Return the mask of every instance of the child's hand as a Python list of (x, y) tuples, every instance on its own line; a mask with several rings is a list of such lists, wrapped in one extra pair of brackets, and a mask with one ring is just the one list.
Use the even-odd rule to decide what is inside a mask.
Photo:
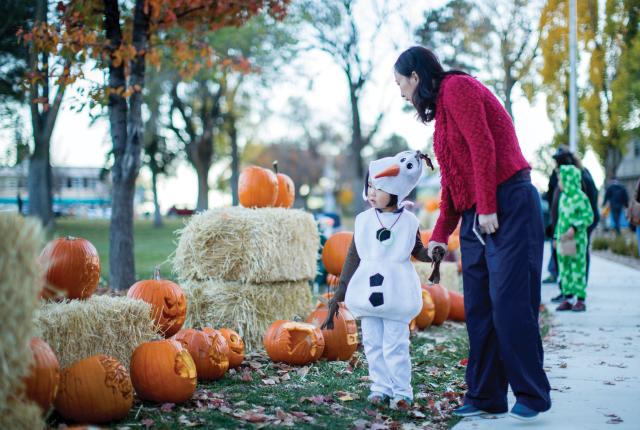
[(572, 227), (570, 227), (565, 233), (562, 237), (569, 240), (574, 238), (575, 234), (575, 229)]
[(329, 312), (327, 318), (320, 328), (323, 330), (325, 329), (332, 330), (334, 329), (333, 319), (338, 313), (339, 305), (335, 297), (330, 300), (328, 304)]

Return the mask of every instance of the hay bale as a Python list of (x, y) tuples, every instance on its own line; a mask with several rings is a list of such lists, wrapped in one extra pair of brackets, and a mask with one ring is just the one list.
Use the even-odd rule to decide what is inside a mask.
[(276, 282), (312, 280), (316, 275), (317, 268), (316, 261), (319, 244), (319, 234), (312, 215), (300, 210), (277, 208), (250, 209), (241, 207), (229, 207), (210, 210), (192, 217), (188, 223), (179, 233), (179, 242), (173, 258), (174, 271), (181, 282), (192, 281), (200, 282), (212, 279), (224, 281), (235, 281), (254, 284), (268, 284)]
[(186, 323), (188, 327), (200, 328), (206, 326), (217, 328), (226, 327), (233, 329), (243, 338), (246, 347), (249, 351), (263, 348), (262, 343), (263, 336), (269, 325), (279, 319), (293, 319), (296, 315), (306, 319), (312, 308), (312, 294), (308, 282), (288, 282), (273, 284), (246, 284), (235, 282), (226, 282), (210, 280), (205, 282), (193, 282), (184, 284), (183, 288), (189, 303)]
[(2, 296), (0, 303), (0, 314), (3, 318), (3, 328), (0, 333), (0, 428), (41, 428), (45, 425), (41, 419), (39, 409), (31, 404), (23, 403), (20, 399), (25, 390), (22, 378), (28, 375), (33, 356), (29, 345), (31, 337), (35, 335), (35, 327), (33, 323), (33, 314), (37, 304), (37, 297), (42, 284), (42, 271), (37, 259), (43, 244), (43, 237), (39, 222), (13, 214), (0, 214), (0, 289)]
[[(446, 287), (447, 289), (462, 293), (462, 284), (461, 277), (458, 272), (457, 263), (451, 262), (446, 262), (442, 261), (440, 267), (440, 273), (441, 277), (440, 284)], [(413, 262), (415, 268), (422, 284), (429, 284), (428, 280), (433, 270), (431, 263), (417, 262)]]
[(159, 338), (151, 316), (151, 306), (146, 302), (125, 297), (116, 297), (104, 296), (93, 296), (86, 300), (69, 300), (58, 303), (45, 303), (37, 310), (35, 319), (42, 338), (49, 344), (57, 356), (62, 368), (78, 360), (97, 354), (104, 354), (117, 358), (128, 370), (132, 351), (142, 343)]

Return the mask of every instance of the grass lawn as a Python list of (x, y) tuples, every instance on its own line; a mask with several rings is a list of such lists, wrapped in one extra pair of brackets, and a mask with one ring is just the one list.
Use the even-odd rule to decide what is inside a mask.
[[(151, 220), (136, 220), (134, 226), (134, 251), (136, 279), (147, 279), (151, 278), (155, 266), (160, 265), (163, 278), (172, 279), (171, 266), (167, 259), (175, 249), (176, 236), (174, 232), (182, 227), (185, 219), (168, 218), (164, 220), (163, 228), (155, 229)], [(104, 281), (108, 281), (109, 273), (109, 220), (93, 220), (69, 218), (61, 218), (56, 220), (56, 225), (52, 238), (69, 235), (82, 237), (90, 241), (96, 248), (99, 254), (101, 263), (101, 276)]]
[[(180, 405), (136, 402), (129, 415), (119, 423), (112, 423), (110, 428), (137, 428), (180, 429), (192, 426), (210, 429), (260, 428), (331, 429), (357, 429), (374, 428), (378, 429), (421, 428), (445, 429), (458, 421), (450, 416), (452, 409), (458, 406), (464, 392), (464, 379), (465, 365), (460, 361), (469, 355), (464, 324), (446, 322), (443, 326), (430, 328), (413, 336), (411, 347), (415, 401), (414, 408), (408, 412), (391, 411), (388, 407), (374, 408), (366, 400), (369, 390), (366, 361), (361, 351), (356, 353), (350, 362), (333, 362), (321, 361), (308, 366), (296, 367), (271, 362), (265, 354), (250, 354), (240, 369), (228, 373), (219, 381), (198, 384), (196, 393), (190, 401)], [(57, 420), (55, 414), (48, 422), (55, 427)]]

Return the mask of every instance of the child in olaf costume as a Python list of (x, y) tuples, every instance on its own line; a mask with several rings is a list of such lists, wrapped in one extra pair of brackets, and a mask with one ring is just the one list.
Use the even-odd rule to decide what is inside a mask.
[(409, 323), (422, 310), (422, 300), (420, 280), (410, 260), (412, 255), (421, 261), (431, 262), (426, 248), (422, 245), (419, 232), (419, 221), (413, 213), (405, 209), (405, 199), (418, 183), (422, 173), (422, 160), (432, 167), (429, 158), (417, 151), (404, 151), (393, 157), (381, 158), (370, 163), (362, 197), (373, 206), (359, 214), (355, 220), (354, 236), (341, 274), (339, 287), (329, 305), (330, 311), (325, 326), (330, 328), (339, 302), (343, 301), (351, 313), (361, 321), (363, 344), (369, 367), (369, 377), (372, 383), (368, 400), (376, 405), (391, 399), (390, 406), (395, 409), (409, 409), (414, 398), (411, 383), (411, 365), (409, 351)]

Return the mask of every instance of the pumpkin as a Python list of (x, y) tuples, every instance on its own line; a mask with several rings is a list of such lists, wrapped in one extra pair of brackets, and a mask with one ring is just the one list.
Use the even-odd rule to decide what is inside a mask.
[(238, 190), (240, 204), (245, 207), (255, 207), (259, 208), (268, 207), (273, 207), (278, 199), (278, 179), (276, 175), (269, 170), (256, 166), (250, 166), (243, 169), (240, 175)]
[(424, 208), (427, 212), (433, 213), (439, 209), (439, 199), (437, 198), (430, 198), (425, 201)]
[(451, 305), (449, 314), (448, 319), (453, 321), (464, 322), (465, 320), (464, 300), (463, 295), (457, 292), (453, 291), (449, 291)]
[(159, 268), (155, 268), (154, 280), (145, 280), (139, 281), (130, 287), (127, 293), (127, 297), (142, 300), (150, 304), (152, 308), (152, 317), (157, 325), (160, 332), (167, 338), (172, 336), (179, 331), (185, 320), (187, 307), (185, 296), (180, 286), (173, 282), (160, 279), (160, 273)]
[(189, 352), (195, 364), (198, 378), (202, 380), (216, 380), (222, 378), (229, 368), (229, 347), (224, 337), (217, 331), (211, 328), (206, 328), (200, 331), (193, 329), (189, 329), (181, 330), (173, 336), (173, 339), (181, 343)]
[(409, 332), (410, 336), (414, 336), (417, 333), (418, 329), (416, 321), (416, 318), (415, 318), (411, 320), (409, 324)]
[(244, 360), (244, 355), (245, 347), (244, 343), (242, 339), (237, 332), (231, 329), (227, 328), (222, 328), (218, 330), (222, 336), (226, 339), (229, 349), (228, 359), (230, 368), (235, 368), (241, 365)]
[(460, 240), (459, 235), (453, 234), (449, 237), (448, 244), (448, 248), (449, 252), (452, 252), (457, 250), (460, 246)]
[(276, 207), (292, 208), (295, 198), (295, 188), (293, 180), (287, 175), (282, 173), (278, 173), (278, 162), (274, 160), (273, 164), (274, 170), (277, 178), (278, 184), (278, 191), (276, 201), (274, 205)]
[(188, 351), (180, 342), (172, 339), (167, 339), (143, 343), (134, 350), (131, 360), (131, 379), (139, 399), (162, 403), (181, 403), (190, 399), (196, 390), (197, 372), (195, 363)]
[(307, 323), (284, 320), (277, 320), (266, 331), (263, 341), (265, 349), (270, 358), (275, 362), (283, 362), (296, 365), (304, 365), (318, 360), (322, 355), (325, 345), (323, 335), (319, 328)]
[(418, 316), (415, 318), (418, 329), (425, 329), (429, 327), (433, 322), (436, 312), (435, 305), (430, 293), (426, 289), (422, 289), (422, 309)]
[(29, 375), (25, 378), (26, 394), (28, 399), (38, 404), (45, 413), (51, 408), (58, 390), (60, 378), (60, 368), (59, 363), (55, 354), (48, 344), (40, 338), (34, 337), (30, 341), (30, 346), (33, 358), (33, 362), (31, 366)]
[(129, 374), (124, 366), (115, 358), (104, 355), (95, 355), (88, 358), (77, 361), (68, 367), (63, 369), (61, 374), (59, 391), (54, 404), (56, 409), (64, 419), (77, 422), (100, 424), (120, 420), (127, 415), (133, 404), (133, 388)]
[(91, 296), (97, 288), (100, 276), (100, 262), (97, 250), (88, 240), (71, 236), (54, 239), (46, 245), (39, 258), (45, 272), (46, 285), (42, 292), (42, 297), (51, 298), (61, 294), (70, 299), (85, 299)]
[(326, 284), (330, 287), (334, 289), (335, 289), (339, 286), (340, 278), (339, 276), (334, 275), (330, 273), (328, 273), (326, 279)]
[(344, 231), (336, 233), (329, 237), (323, 248), (322, 255), (322, 260), (324, 265), (328, 272), (339, 277), (351, 243), (353, 239), (353, 233)]
[[(339, 306), (337, 315), (334, 318), (334, 328), (331, 330), (327, 329), (321, 330), (325, 345), (322, 356), (328, 360), (341, 360), (345, 361), (349, 360), (358, 347), (358, 338), (356, 321), (347, 308), (343, 306)], [(328, 315), (328, 307), (322, 307), (314, 310), (305, 321), (319, 328), (324, 322)]]
[(433, 325), (440, 325), (447, 319), (450, 309), (450, 300), (449, 291), (444, 287), (438, 284), (432, 284), (423, 286), (422, 288), (427, 290), (430, 294), (435, 306), (435, 315), (433, 321)]

